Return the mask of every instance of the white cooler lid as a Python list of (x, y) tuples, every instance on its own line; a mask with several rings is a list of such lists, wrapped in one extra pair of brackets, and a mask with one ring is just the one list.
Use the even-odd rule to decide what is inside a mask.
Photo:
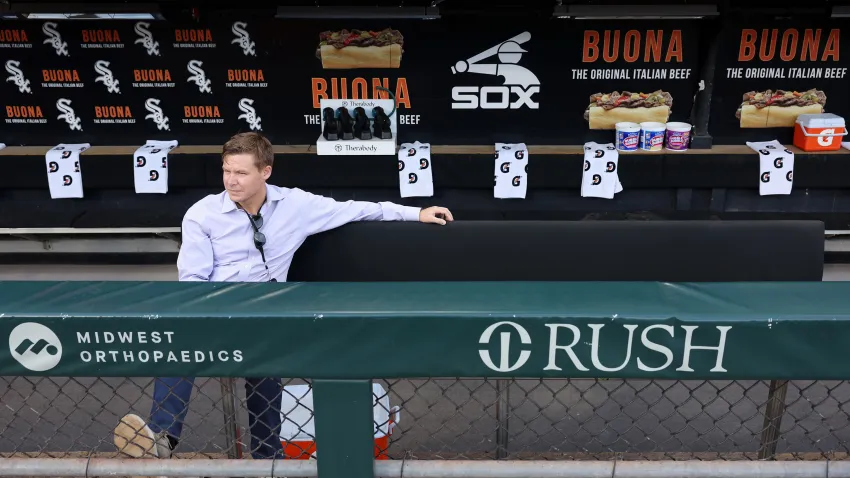
[[(306, 385), (297, 385), (285, 386), (282, 393), (281, 414), (281, 430), (280, 435), (281, 439), (289, 441), (315, 441), (315, 428), (313, 416), (313, 397), (311, 387)], [(373, 382), (373, 405), (375, 426), (375, 438), (379, 438), (389, 434), (389, 397), (380, 384)]]
[(845, 121), (843, 117), (830, 113), (824, 113), (820, 114), (802, 114), (797, 117), (796, 122), (799, 123), (806, 128), (820, 128), (841, 127), (845, 127)]

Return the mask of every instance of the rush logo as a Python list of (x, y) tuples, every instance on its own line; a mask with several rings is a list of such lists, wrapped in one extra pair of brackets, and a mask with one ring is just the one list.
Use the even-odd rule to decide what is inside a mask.
[(801, 35), (799, 30), (791, 28), (783, 31), (780, 38), (780, 29), (762, 29), (760, 33), (754, 29), (742, 29), (741, 36), (738, 61), (750, 61), (755, 58), (757, 51), (759, 60), (767, 62), (774, 59), (778, 49), (781, 61), (839, 61), (840, 29), (833, 29), (825, 36), (822, 29), (805, 29)]
[(75, 68), (74, 70), (42, 70), (43, 78), (43, 82), (81, 82), (80, 77), (78, 72)]
[(82, 43), (121, 43), (121, 39), (117, 30), (103, 30), (100, 29), (96, 30), (82, 30)]
[(95, 118), (109, 118), (113, 119), (122, 118), (133, 118), (131, 110), (129, 106), (95, 106)]
[(227, 76), (229, 82), (265, 82), (264, 74), (262, 69), (240, 69), (242, 70), (227, 69)]
[(213, 42), (211, 31), (208, 29), (177, 29), (175, 32), (175, 42)]
[[(312, 78), (312, 86), (313, 108), (320, 108), (320, 99), (389, 99), (389, 95), (385, 91), (377, 90), (379, 86), (390, 90), (389, 78), (376, 78), (371, 79), (371, 97), (370, 93), (370, 84), (365, 78), (356, 78), (350, 81), (346, 78), (330, 78), (330, 82), (323, 78)], [(406, 78), (397, 78), (394, 92), (398, 107), (411, 108)], [(327, 90), (330, 85), (330, 92)]]
[(7, 105), (5, 109), (7, 118), (44, 118), (44, 116), (40, 106), (25, 106)]
[(172, 82), (172, 77), (168, 69), (151, 69), (141, 70), (135, 69), (133, 71), (134, 77), (134, 81), (139, 82)]
[(609, 63), (617, 61), (621, 56), (627, 62), (635, 62), (642, 57), (643, 62), (668, 62), (675, 61), (681, 63), (683, 58), (682, 30), (674, 30), (666, 36), (664, 30), (650, 30), (643, 33), (637, 30), (628, 30), (624, 34), (619, 30), (604, 30), (601, 36), (599, 31), (591, 30), (585, 30), (584, 35), (582, 62), (596, 62), (601, 55), (603, 60)]
[(221, 116), (220, 111), (218, 106), (184, 106), (184, 118), (220, 118)]
[(29, 43), (29, 40), (25, 30), (17, 29), (0, 29), (0, 42), (17, 42)]

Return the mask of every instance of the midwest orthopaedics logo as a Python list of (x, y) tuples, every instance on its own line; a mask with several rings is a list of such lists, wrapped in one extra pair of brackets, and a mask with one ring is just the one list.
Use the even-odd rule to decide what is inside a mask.
[(79, 354), (80, 360), (85, 363), (190, 363), (243, 362), (243, 355), (241, 350), (183, 350), (178, 347), (175, 339), (177, 334), (172, 331), (134, 331), (130, 332), (120, 331), (104, 331), (84, 332), (76, 331), (77, 344), (83, 347)]
[(22, 366), (31, 371), (40, 372), (48, 371), (58, 365), (62, 357), (62, 344), (56, 334), (49, 328), (40, 324), (32, 322), (27, 322), (16, 326), (9, 335), (9, 346), (11, 354)]

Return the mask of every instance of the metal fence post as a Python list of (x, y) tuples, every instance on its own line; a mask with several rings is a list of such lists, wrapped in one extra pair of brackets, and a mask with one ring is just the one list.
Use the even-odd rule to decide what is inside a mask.
[(760, 446), (757, 459), (762, 460), (774, 457), (776, 452), (777, 444), (781, 433), (780, 429), (782, 416), (784, 415), (786, 407), (785, 403), (787, 391), (788, 380), (771, 380), (769, 387), (769, 391), (764, 414), (764, 421)]
[(236, 401), (237, 400), (234, 386), (235, 380), (229, 377), (225, 377), (220, 379), (222, 397), (222, 408), (224, 420), (224, 431), (227, 457), (231, 459), (241, 458), (241, 444), (239, 443), (238, 424), (236, 413), (237, 408)]
[(313, 392), (316, 452), (318, 475), (322, 478), (374, 478), (374, 434), (375, 428), (373, 406), (374, 401), (371, 380), (313, 380)]
[(497, 395), (496, 410), (498, 425), (496, 437), (496, 459), (505, 459), (508, 455), (508, 446), (509, 436), (508, 429), (510, 410), (509, 396), (510, 386), (510, 380), (502, 379), (498, 379), (496, 382)]

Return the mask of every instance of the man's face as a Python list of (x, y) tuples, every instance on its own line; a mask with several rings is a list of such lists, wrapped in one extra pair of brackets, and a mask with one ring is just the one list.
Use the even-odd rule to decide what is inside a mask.
[(265, 188), (265, 182), (271, 174), (271, 167), (267, 166), (260, 171), (255, 165), (254, 156), (249, 154), (238, 154), (227, 156), (223, 159), (222, 165), (224, 186), (231, 200), (235, 202), (245, 202), (259, 193)]

